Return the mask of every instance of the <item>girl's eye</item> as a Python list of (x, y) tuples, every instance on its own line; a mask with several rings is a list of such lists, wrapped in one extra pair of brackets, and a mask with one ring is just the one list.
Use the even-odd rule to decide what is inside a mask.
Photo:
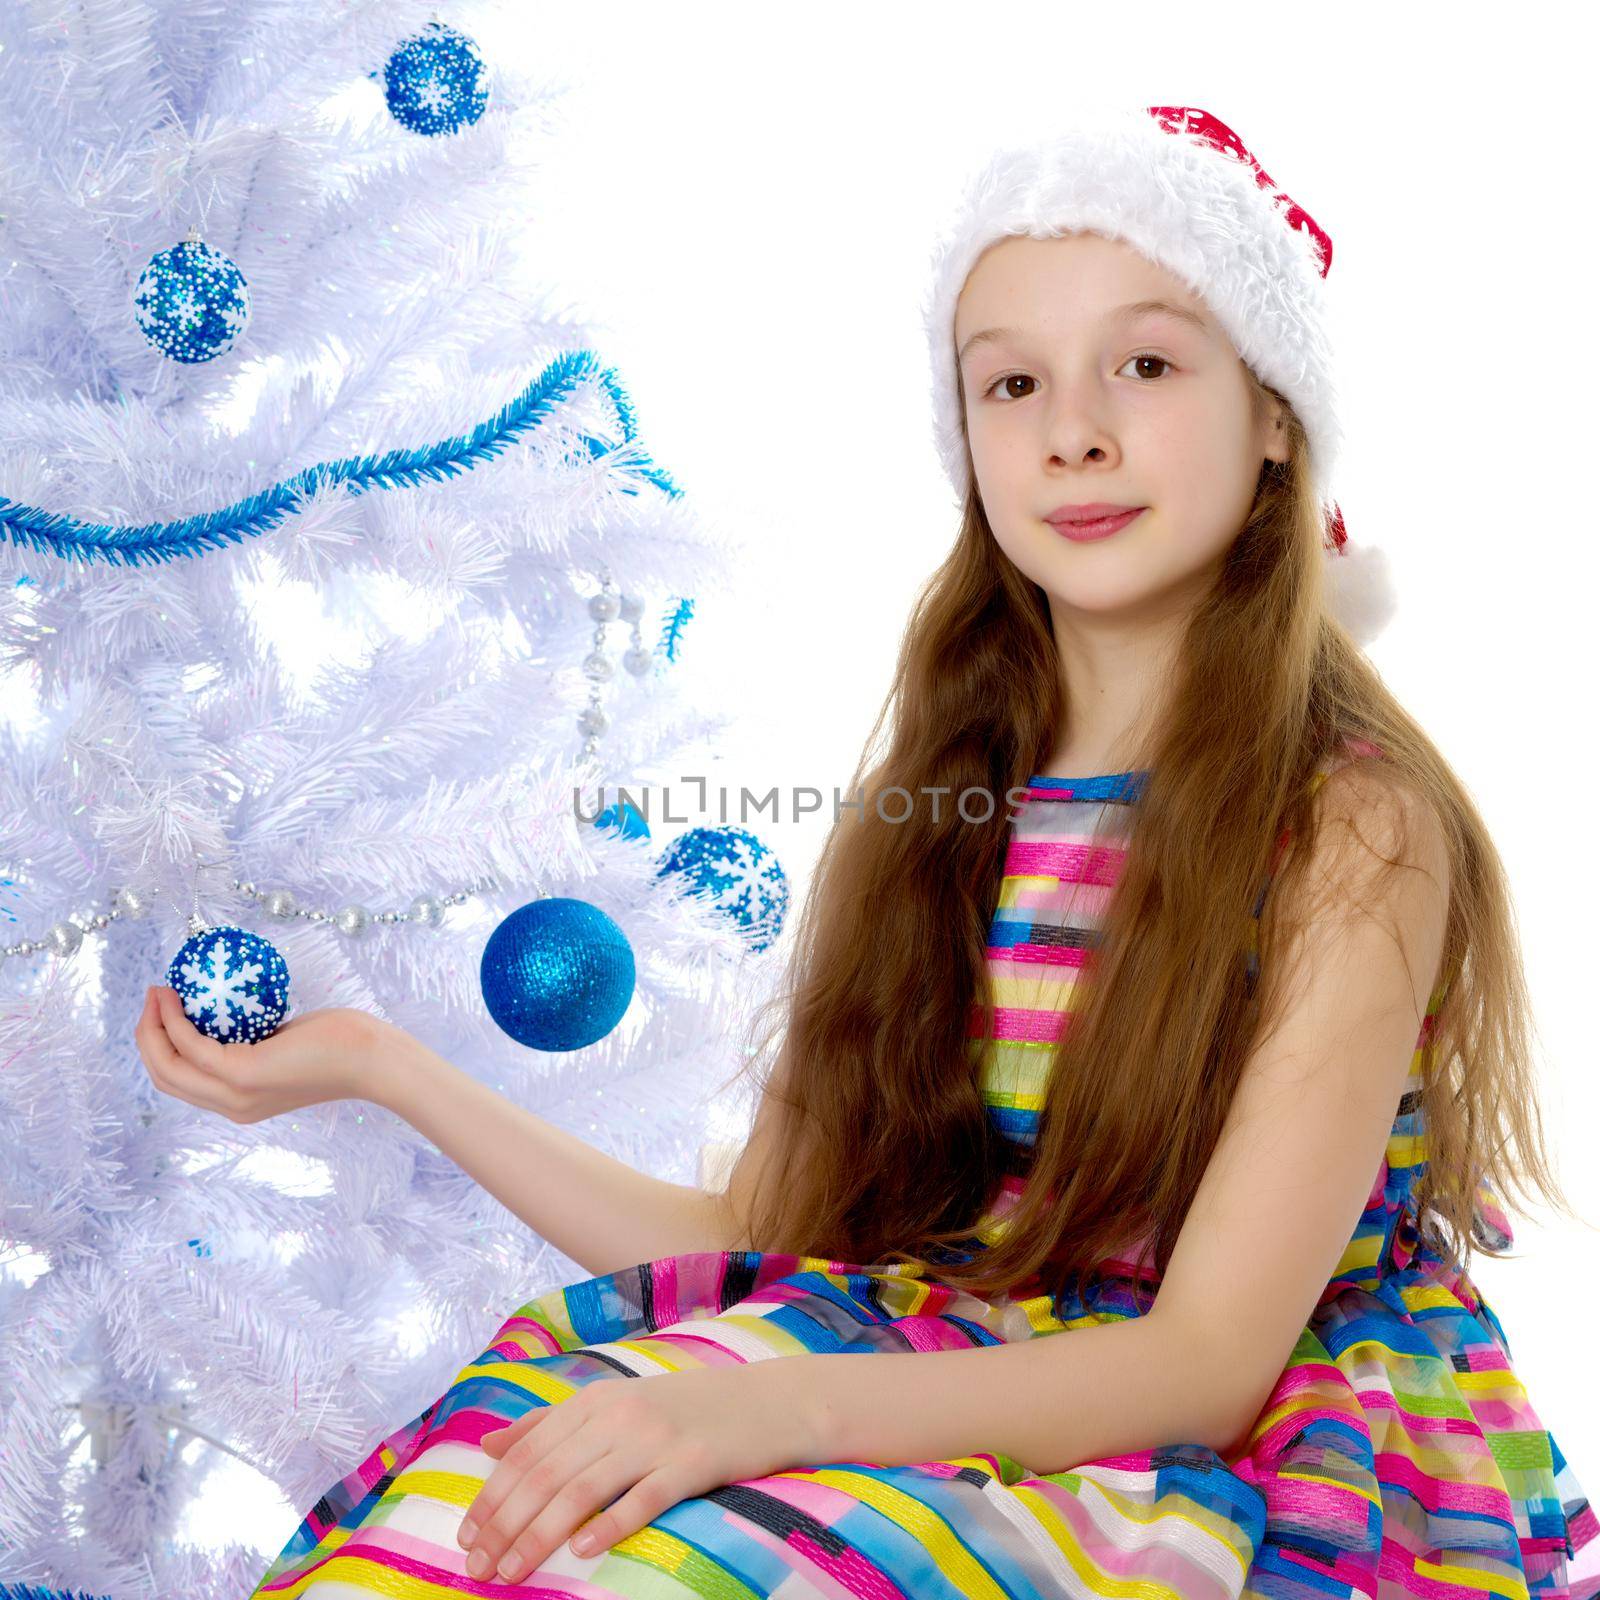
[[(983, 398), (991, 398), (1002, 384), (1018, 379), (1026, 381), (1034, 381), (1025, 374), (1007, 374), (995, 379), (983, 392)], [(1152, 353), (1139, 353), (1129, 359), (1125, 366), (1135, 362), (1158, 362), (1163, 368), (1170, 369), (1173, 365), (1168, 359)], [(1140, 381), (1147, 384), (1155, 380), (1142, 378)], [(1021, 397), (1011, 396), (1012, 400)]]

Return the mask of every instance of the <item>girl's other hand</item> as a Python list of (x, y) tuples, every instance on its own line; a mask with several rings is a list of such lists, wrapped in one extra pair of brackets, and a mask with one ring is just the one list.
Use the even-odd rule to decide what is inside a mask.
[(381, 1042), (391, 1026), (370, 1013), (351, 1008), (325, 1008), (296, 1016), (259, 1042), (223, 1042), (203, 1033), (188, 1019), (176, 991), (164, 985), (147, 990), (145, 1006), (134, 1031), (141, 1057), (154, 1083), (163, 1092), (244, 1125), (313, 1104), (347, 1098), (367, 1098), (366, 1088)]
[[(458, 1542), (468, 1551), (467, 1574), (481, 1581), (517, 1582), (533, 1572), (566, 1540), (577, 1557), (593, 1557), (639, 1531), (677, 1503), (724, 1486), (830, 1459), (818, 1446), (818, 1427), (811, 1410), (816, 1387), (815, 1368), (804, 1354), (717, 1368), (682, 1368), (635, 1381), (590, 1380), (554, 1405), (537, 1400), (508, 1426), (483, 1433), (480, 1447), (497, 1464), (469, 1505), (458, 1530)], [(837, 1359), (816, 1354), (814, 1364)]]

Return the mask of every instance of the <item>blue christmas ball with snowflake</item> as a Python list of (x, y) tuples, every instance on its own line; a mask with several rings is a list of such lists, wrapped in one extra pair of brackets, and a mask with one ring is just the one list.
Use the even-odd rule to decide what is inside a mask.
[(178, 993), (188, 1018), (199, 1031), (224, 1042), (254, 1042), (274, 1032), (288, 1011), (290, 975), (281, 953), (268, 939), (234, 925), (223, 925), (193, 933), (170, 960), (165, 982)]
[(139, 276), (131, 295), (136, 320), (145, 337), (163, 354), (179, 362), (196, 363), (210, 360), (228, 350), (248, 325), (250, 314), (250, 287), (235, 263), (223, 252), (212, 250), (192, 228), (186, 239), (154, 255)]
[(415, 133), (431, 136), (452, 133), (477, 122), (488, 104), (488, 87), (485, 64), (473, 39), (439, 22), (430, 22), (421, 33), (399, 45), (385, 63), (383, 76), (387, 106), (398, 122)]
[(678, 836), (663, 853), (657, 868), (658, 877), (676, 875), (694, 894), (708, 898), (740, 930), (752, 951), (765, 950), (780, 934), (789, 900), (789, 882), (774, 852), (751, 832), (738, 826), (695, 827)]
[(552, 896), (533, 901), (514, 910), (497, 926), (487, 942), (480, 963), (480, 985), (489, 1014), (506, 1033), (524, 1045), (547, 1052), (580, 1049), (609, 1033), (628, 1008), (635, 988), (635, 959), (629, 940), (615, 921), (594, 905), (578, 899)]

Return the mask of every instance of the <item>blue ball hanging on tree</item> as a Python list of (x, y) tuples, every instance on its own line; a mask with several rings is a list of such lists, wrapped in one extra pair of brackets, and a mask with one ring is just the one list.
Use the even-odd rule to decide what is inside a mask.
[(663, 853), (657, 869), (658, 878), (674, 874), (688, 884), (691, 892), (708, 898), (741, 930), (753, 952), (766, 949), (780, 934), (789, 899), (788, 879), (772, 850), (750, 831), (736, 826), (695, 827), (678, 836)]
[(455, 132), (480, 120), (489, 100), (485, 62), (471, 37), (434, 20), (419, 34), (399, 45), (387, 60), (383, 72), (386, 103), (396, 120), (410, 131), (429, 136)]
[(283, 956), (269, 940), (235, 925), (196, 926), (192, 918), (191, 933), (169, 963), (165, 982), (178, 993), (188, 1018), (199, 1031), (224, 1042), (254, 1042), (274, 1032), (287, 1014), (290, 978)]
[(154, 255), (139, 276), (131, 297), (137, 324), (151, 344), (169, 358), (186, 363), (206, 362), (228, 350), (250, 322), (250, 295), (247, 281), (230, 257), (207, 246), (193, 227), (183, 241)]
[(480, 962), (480, 985), (489, 1014), (506, 1033), (524, 1045), (549, 1052), (579, 1049), (607, 1035), (627, 1010), (635, 988), (635, 961), (630, 942), (616, 922), (592, 904), (574, 898), (546, 897), (526, 904), (513, 911), (493, 930)]

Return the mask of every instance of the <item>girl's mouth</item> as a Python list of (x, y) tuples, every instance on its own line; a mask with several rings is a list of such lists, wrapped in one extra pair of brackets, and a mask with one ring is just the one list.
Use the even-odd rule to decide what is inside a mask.
[(1089, 541), (1104, 538), (1118, 531), (1147, 509), (1142, 507), (1112, 516), (1085, 521), (1053, 521), (1048, 524), (1064, 537), (1074, 541)]

